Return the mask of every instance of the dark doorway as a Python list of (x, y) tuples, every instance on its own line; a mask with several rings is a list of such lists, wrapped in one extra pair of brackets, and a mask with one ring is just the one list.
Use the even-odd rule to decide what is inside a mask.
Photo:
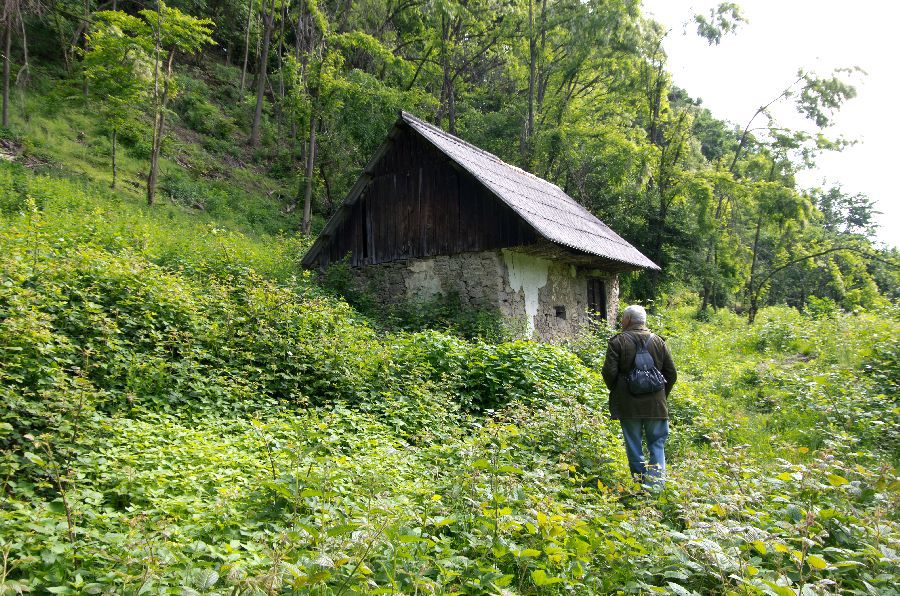
[(603, 280), (596, 278), (589, 278), (587, 281), (587, 301), (588, 311), (597, 318), (601, 320), (606, 320), (607, 316), (607, 300), (605, 284)]

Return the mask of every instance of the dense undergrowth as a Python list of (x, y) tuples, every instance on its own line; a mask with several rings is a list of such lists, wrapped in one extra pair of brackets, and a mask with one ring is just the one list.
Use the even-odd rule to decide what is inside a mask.
[(234, 231), (203, 214), (170, 205), (149, 209), (88, 182), (35, 174), (3, 163), (0, 167), (0, 490), (0, 593), (43, 593), (571, 593), (635, 592), (772, 594), (895, 593), (900, 542), (898, 464), (900, 357), (898, 312), (801, 314), (790, 308), (766, 308), (752, 327), (725, 310), (700, 323), (691, 305), (670, 308), (651, 324), (670, 341), (682, 377), (671, 399), (670, 481), (660, 494), (642, 492), (629, 481), (623, 453), (596, 370), (604, 346), (599, 335), (567, 348), (520, 342), (492, 343), (439, 331), (385, 331), (323, 290), (295, 265), (305, 245), (294, 237)]
[[(186, 68), (178, 75), (179, 93), (168, 116), (170, 130), (162, 145), (159, 191), (165, 202), (183, 211), (231, 229), (253, 234), (265, 233), (294, 232), (299, 225), (298, 212), (290, 207), (296, 199), (297, 185), (293, 175), (297, 167), (290, 154), (280, 149), (281, 145), (253, 150), (247, 146), (243, 132), (237, 129), (236, 122), (243, 121), (245, 106), (240, 100), (235, 80), (240, 74), (232, 67), (213, 64), (208, 69)], [(22, 109), (13, 111), (8, 129), (0, 128), (0, 139), (8, 148), (0, 147), (0, 152), (47, 174), (78, 179), (102, 189), (112, 182), (110, 126), (91, 104), (83, 105), (79, 97), (79, 85), (52, 68), (36, 67), (30, 88), (15, 90)], [(117, 158), (118, 182), (115, 196), (139, 202), (144, 197), (150, 147), (147, 131), (150, 122), (147, 116), (124, 123), (119, 130)], [(314, 223), (318, 227), (322, 220), (317, 216)]]

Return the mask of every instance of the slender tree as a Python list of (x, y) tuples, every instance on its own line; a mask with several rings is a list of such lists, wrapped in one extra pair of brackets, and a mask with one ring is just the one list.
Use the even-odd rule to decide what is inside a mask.
[(85, 53), (83, 64), (85, 75), (91, 84), (90, 89), (94, 101), (99, 107), (110, 130), (112, 150), (111, 155), (112, 176), (111, 187), (115, 189), (117, 182), (117, 149), (119, 128), (128, 121), (136, 118), (140, 108), (147, 98), (150, 79), (150, 59), (139, 38), (129, 36), (124, 32), (139, 30), (142, 26), (141, 20), (117, 10), (95, 13), (95, 23), (88, 35), (88, 49)]
[(2, 73), (2, 116), (0, 122), (4, 127), (9, 125), (10, 96), (12, 65), (12, 46), (13, 39), (17, 32), (21, 43), (22, 57), (22, 64), (16, 77), (16, 84), (26, 85), (28, 81), (30, 68), (28, 54), (28, 45), (25, 22), (27, 16), (41, 13), (42, 6), (38, 0), (4, 0), (0, 8), (0, 28), (2, 28), (2, 46), (2, 58), (3, 62)]
[(3, 13), (0, 17), (0, 24), (2, 24), (3, 46), (3, 66), (2, 99), (2, 126), (7, 127), (9, 123), (10, 85), (11, 67), (11, 45), (13, 24), (8, 4), (4, 9)]
[(272, 35), (274, 30), (275, 20), (275, 0), (262, 0), (261, 7), (261, 15), (263, 26), (262, 46), (257, 65), (257, 78), (256, 101), (254, 113), (252, 120), (249, 141), (251, 147), (258, 147), (260, 136), (260, 129), (268, 70), (267, 68)]
[(243, 62), (240, 85), (241, 96), (244, 92), (246, 87), (246, 79), (248, 63), (250, 34), (253, 14), (254, 14), (253, 5), (253, 0), (247, 0), (247, 19), (245, 29)]
[(139, 12), (146, 24), (147, 30), (143, 37), (146, 45), (152, 44), (153, 70), (152, 104), (153, 114), (150, 166), (147, 179), (146, 192), (148, 204), (153, 205), (155, 200), (160, 152), (165, 132), (165, 119), (169, 102), (177, 92), (173, 71), (176, 52), (189, 53), (197, 52), (205, 45), (214, 43), (211, 36), (213, 24), (209, 19), (201, 19), (183, 13), (176, 8), (169, 7), (162, 1), (158, 0), (156, 10), (144, 9)]
[(467, 1), (452, 0), (437, 4), (434, 11), (430, 11), (428, 33), (429, 57), (434, 50), (436, 57), (427, 59), (440, 69), (438, 122), (446, 120), (447, 130), (455, 134), (458, 110), (457, 103), (461, 85), (477, 73), (482, 77), (486, 77), (488, 71), (499, 69), (503, 60), (493, 60), (492, 54), (502, 42), (512, 37), (514, 28), (511, 16), (514, 11), (510, 4), (488, 0)]

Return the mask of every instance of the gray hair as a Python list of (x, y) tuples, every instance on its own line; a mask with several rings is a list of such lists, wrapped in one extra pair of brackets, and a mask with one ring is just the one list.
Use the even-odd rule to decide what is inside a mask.
[(647, 314), (645, 308), (639, 305), (630, 305), (623, 311), (622, 318), (624, 320), (629, 317), (631, 324), (646, 324), (647, 320)]

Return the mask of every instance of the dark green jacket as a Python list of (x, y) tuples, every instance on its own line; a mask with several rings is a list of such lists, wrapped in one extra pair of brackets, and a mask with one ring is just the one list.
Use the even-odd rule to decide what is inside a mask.
[(617, 334), (609, 340), (602, 374), (605, 383), (610, 392), (609, 406), (612, 419), (633, 419), (637, 418), (660, 419), (668, 419), (667, 397), (678, 378), (671, 354), (664, 340), (655, 334), (646, 348), (652, 356), (656, 367), (666, 379), (665, 389), (652, 394), (635, 396), (629, 392), (625, 377), (633, 368), (636, 353), (638, 349), (635, 339), (644, 342), (651, 333), (645, 326)]

